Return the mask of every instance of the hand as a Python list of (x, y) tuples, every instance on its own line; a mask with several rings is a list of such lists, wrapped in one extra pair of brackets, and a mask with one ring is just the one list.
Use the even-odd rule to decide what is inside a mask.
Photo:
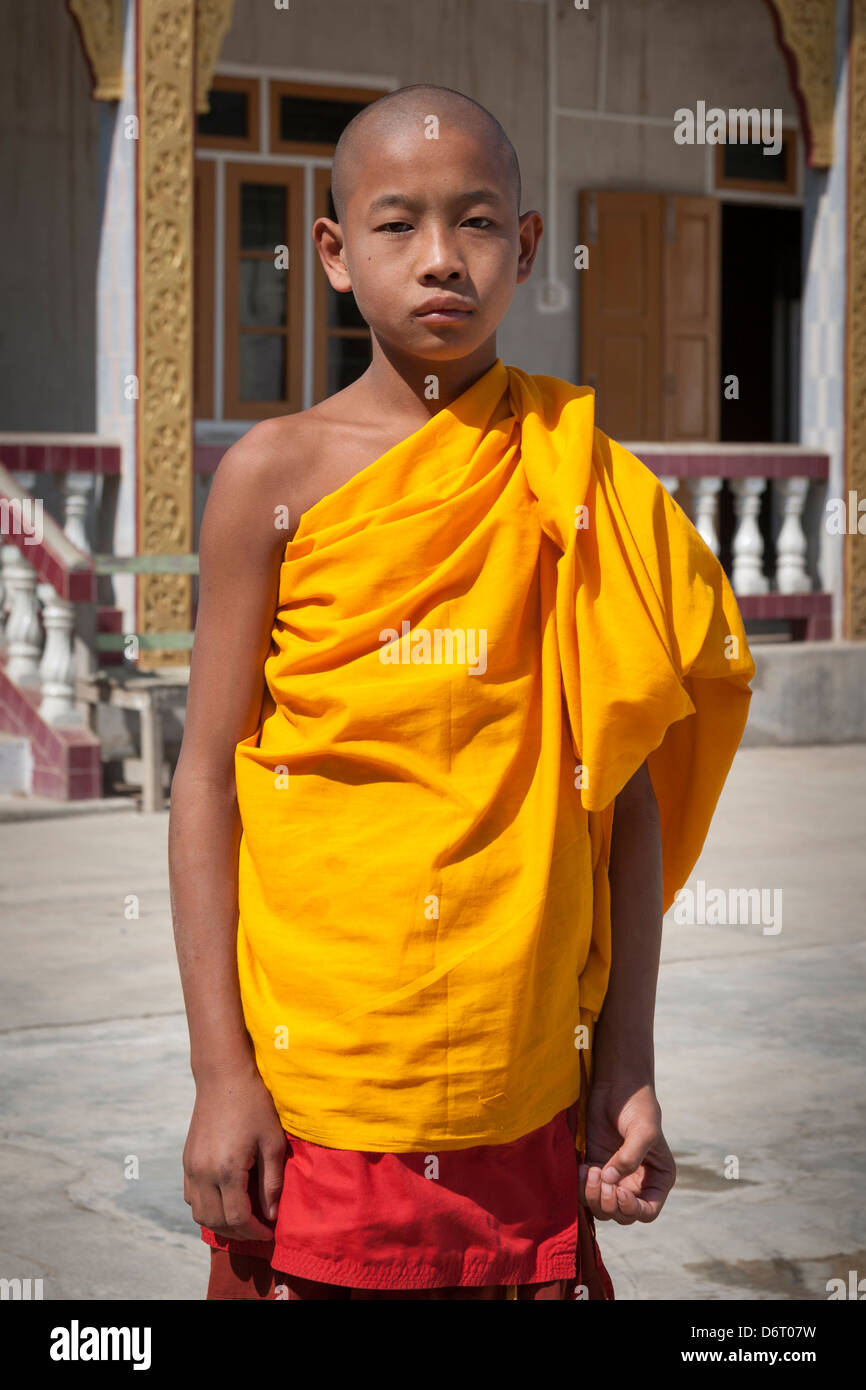
[(622, 1079), (614, 1081), (598, 1080), (592, 1084), (587, 1107), (586, 1130), (586, 1162), (579, 1166), (579, 1198), (598, 1220), (614, 1220), (622, 1225), (655, 1220), (677, 1178), (675, 1161), (661, 1130), (661, 1111), (653, 1086), (645, 1082)]
[(197, 1087), (196, 1099), (183, 1156), (184, 1180), (184, 1200), (191, 1206), (193, 1219), (223, 1238), (272, 1241), (273, 1229), (253, 1214), (249, 1193), (250, 1169), (256, 1164), (260, 1209), (271, 1223), (275, 1221), (283, 1180), (286, 1139), (272, 1099), (256, 1069), (222, 1076)]

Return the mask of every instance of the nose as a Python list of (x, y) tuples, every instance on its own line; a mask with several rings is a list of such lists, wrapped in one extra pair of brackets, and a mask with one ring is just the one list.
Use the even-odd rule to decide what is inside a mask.
[(421, 233), (415, 242), (419, 252), (418, 263), (418, 279), (425, 283), (433, 280), (439, 282), (454, 279), (459, 280), (464, 278), (467, 272), (465, 262), (458, 248), (457, 241), (452, 229), (440, 223), (432, 222)]

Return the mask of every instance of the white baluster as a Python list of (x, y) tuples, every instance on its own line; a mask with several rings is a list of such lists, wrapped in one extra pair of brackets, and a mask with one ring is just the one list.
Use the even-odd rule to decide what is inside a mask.
[(3, 578), (3, 553), (7, 544), (0, 535), (0, 649), (5, 651), (7, 643), (6, 630), (7, 606), (8, 598)]
[(737, 594), (756, 595), (768, 593), (769, 584), (763, 572), (764, 543), (758, 523), (762, 495), (766, 486), (766, 479), (759, 477), (745, 477), (731, 480), (737, 522), (732, 543), (732, 587)]
[(690, 479), (695, 507), (695, 526), (705, 543), (717, 558), (719, 554), (720, 545), (717, 527), (718, 497), (722, 487), (722, 479), (717, 476), (701, 476)]
[(812, 588), (806, 567), (807, 540), (802, 523), (802, 517), (809, 486), (809, 478), (789, 477), (775, 480), (775, 488), (782, 507), (783, 521), (776, 544), (777, 561), (776, 584), (779, 592), (787, 594), (809, 592)]
[(39, 670), (42, 692), (39, 714), (47, 722), (54, 725), (82, 725), (85, 721), (75, 702), (75, 670), (74, 649), (75, 605), (71, 601), (61, 598), (49, 582), (38, 585), (39, 596), (42, 601), (42, 618), (45, 631), (45, 646)]
[(9, 605), (9, 615), (6, 628), (7, 650), (6, 673), (12, 681), (21, 686), (38, 686), (40, 682), (39, 659), (42, 648), (42, 631), (39, 619), (37, 601), (37, 573), (15, 544), (8, 543), (3, 547), (2, 558), (4, 585)]
[(93, 481), (93, 475), (84, 473), (69, 473), (63, 476), (62, 491), (64, 510), (64, 532), (76, 547), (87, 555), (91, 553), (85, 522), (88, 512)]

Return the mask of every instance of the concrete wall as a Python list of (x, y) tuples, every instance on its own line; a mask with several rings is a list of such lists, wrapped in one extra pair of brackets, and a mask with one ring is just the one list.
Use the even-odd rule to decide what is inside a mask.
[[(558, 116), (557, 276), (571, 292), (568, 311), (544, 315), (536, 308), (536, 288), (548, 274), (544, 240), (531, 283), (518, 287), (498, 345), (504, 360), (527, 369), (577, 380), (578, 275), (573, 268), (573, 247), (577, 241), (577, 193), (580, 188), (643, 188), (696, 193), (709, 192), (710, 147), (677, 146), (673, 139), (673, 111), (703, 99), (708, 105), (782, 108), (786, 122), (798, 125), (796, 108), (765, 0), (590, 0), (589, 10), (576, 10), (571, 0), (557, 0), (558, 105), (573, 112)], [(545, 178), (546, 86), (546, 4), (533, 0), (333, 0), (325, 7), (312, 0), (293, 0), (288, 11), (255, 0), (236, 0), (234, 24), (223, 46), (221, 60), (325, 75), (350, 82), (355, 72), (404, 85), (423, 80), (455, 87), (489, 107), (508, 131), (521, 161), (525, 209), (536, 208), (548, 219)]]
[[(548, 273), (544, 240), (532, 282), (519, 288), (498, 340), (502, 358), (526, 369), (579, 379), (577, 352), (579, 287), (572, 249), (577, 240), (577, 191), (582, 187), (654, 188), (674, 191), (707, 192), (712, 148), (676, 146), (672, 133), (673, 110), (704, 100), (709, 104), (779, 107), (794, 124), (797, 115), (764, 0), (591, 0), (588, 11), (576, 10), (570, 0), (558, 0), (556, 48), (559, 91), (557, 211), (548, 209), (545, 178), (546, 5), (535, 0), (329, 0), (293, 0), (287, 11), (263, 0), (238, 0), (221, 59), (351, 84), (357, 73), (400, 85), (427, 80), (463, 90), (490, 108), (508, 130), (522, 163), (525, 208), (536, 207), (556, 227), (558, 251), (554, 273), (571, 294), (566, 312), (545, 315), (537, 309), (537, 290)], [(79, 38), (62, 0), (42, 0), (32, 5), (0, 0), (0, 130), (0, 182), (6, 198), (0, 232), (0, 288), (5, 312), (0, 337), (0, 429), (88, 430), (95, 428), (95, 293), (99, 230), (99, 105), (91, 100), (89, 78)]]
[(96, 267), (99, 238), (99, 115), (78, 33), (62, 0), (23, 4), (18, 0), (0, 0), (0, 188), (3, 194), (0, 233), (0, 430), (94, 431), (95, 427)]

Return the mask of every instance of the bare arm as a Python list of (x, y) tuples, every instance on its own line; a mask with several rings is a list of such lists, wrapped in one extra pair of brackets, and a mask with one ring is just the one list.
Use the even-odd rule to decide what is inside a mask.
[(662, 851), (658, 809), (648, 769), (645, 762), (615, 800), (609, 869), (612, 955), (609, 983), (593, 1041), (592, 1081), (587, 1111), (587, 1162), (581, 1170), (584, 1201), (597, 1217), (625, 1224), (655, 1219), (675, 1180), (675, 1162), (661, 1130), (661, 1110), (655, 1093), (653, 1027), (663, 919)]
[(658, 810), (648, 769), (645, 762), (616, 798), (611, 843), (609, 875), (611, 902), (612, 957), (609, 982), (596, 1030), (593, 1075), (602, 1080), (608, 1070), (619, 1073), (625, 1065), (653, 1086), (654, 1082), (653, 1024), (662, 932), (662, 856)]
[(200, 543), (200, 590), (183, 743), (172, 783), (168, 849), (172, 918), (190, 1036), (190, 1061), (196, 1085), (196, 1101), (184, 1155), (184, 1195), (196, 1220), (224, 1235), (248, 1239), (271, 1239), (272, 1231), (253, 1215), (247, 1189), (249, 1168), (258, 1166), (260, 1210), (271, 1220), (281, 1188), (285, 1138), (270, 1096), (260, 1078), (244, 1022), (237, 969), (238, 853), (241, 835), (234, 772), (235, 744), (258, 727), (264, 691), (263, 665), (269, 646), (286, 533), (274, 527), (274, 495), (276, 431), (265, 421), (228, 450), (216, 471), (202, 524)]

